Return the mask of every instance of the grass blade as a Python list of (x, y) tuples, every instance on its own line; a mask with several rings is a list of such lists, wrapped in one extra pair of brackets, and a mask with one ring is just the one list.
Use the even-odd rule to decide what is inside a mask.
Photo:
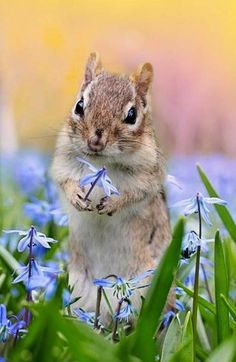
[(138, 321), (136, 331), (132, 340), (133, 343), (132, 350), (133, 355), (137, 356), (144, 362), (149, 362), (154, 360), (155, 352), (155, 347), (154, 338), (157, 326), (163, 309), (165, 305), (168, 294), (173, 282), (174, 274), (176, 270), (179, 259), (184, 228), (184, 222), (181, 218), (174, 229), (172, 241), (162, 258), (149, 290), (144, 304), (143, 311)]
[(222, 293), (220, 296), (224, 302), (227, 307), (229, 311), (229, 312), (233, 318), (235, 322), (236, 320), (236, 307), (228, 300), (226, 298)]
[(179, 318), (173, 318), (167, 330), (165, 338), (163, 343), (161, 359), (162, 362), (169, 362), (171, 358), (174, 355), (178, 348), (181, 343), (182, 333), (182, 329), (178, 319)]
[(212, 362), (233, 361), (231, 362), (235, 361), (236, 355), (236, 345), (235, 341), (236, 337), (235, 335), (228, 339), (221, 344), (218, 348), (214, 350), (206, 361), (207, 362)]
[[(233, 240), (236, 242), (236, 225), (230, 213), (226, 207), (221, 205), (214, 204), (214, 206), (225, 227), (228, 231)], [(205, 173), (199, 165), (197, 165), (197, 169), (201, 179), (210, 197), (220, 197), (215, 190), (210, 181), (207, 177)]]
[(228, 309), (221, 297), (221, 293), (228, 297), (228, 278), (227, 271), (225, 263), (225, 258), (224, 256), (222, 242), (220, 236), (219, 231), (217, 231), (215, 237), (215, 296), (216, 310), (216, 314), (217, 334), (218, 342), (222, 342), (229, 334), (229, 318)]
[[(216, 310), (214, 305), (206, 300), (206, 299), (200, 296), (198, 296), (198, 300), (199, 304), (206, 308), (207, 309), (212, 313), (215, 315), (216, 314)], [(193, 297), (194, 293), (193, 291), (186, 287), (183, 283), (178, 280), (177, 279), (176, 284), (177, 286), (183, 289), (186, 293), (187, 294), (191, 297)]]
[(11, 253), (1, 245), (0, 246), (0, 258), (4, 260), (7, 265), (13, 270), (15, 270), (19, 269), (20, 265), (17, 260), (13, 257)]

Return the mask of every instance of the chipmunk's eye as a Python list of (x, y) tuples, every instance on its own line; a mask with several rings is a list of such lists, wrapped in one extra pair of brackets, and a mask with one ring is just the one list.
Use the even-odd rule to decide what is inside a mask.
[(125, 119), (124, 118), (124, 123), (131, 124), (135, 124), (136, 120), (137, 114), (135, 107), (131, 107), (129, 110), (127, 115)]
[(82, 116), (84, 115), (84, 105), (83, 96), (77, 103), (75, 107), (74, 112), (76, 114)]

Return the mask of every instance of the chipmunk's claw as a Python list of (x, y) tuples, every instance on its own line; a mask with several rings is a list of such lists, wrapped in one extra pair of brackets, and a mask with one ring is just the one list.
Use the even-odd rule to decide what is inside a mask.
[(112, 216), (115, 211), (116, 211), (115, 204), (111, 197), (105, 196), (100, 201), (100, 202), (96, 207), (100, 215), (105, 214), (109, 215), (107, 216)]
[(93, 211), (93, 208), (91, 204), (91, 200), (87, 199), (87, 200), (84, 199), (85, 195), (82, 191), (83, 190), (77, 189), (73, 194), (71, 198), (71, 204), (79, 211)]

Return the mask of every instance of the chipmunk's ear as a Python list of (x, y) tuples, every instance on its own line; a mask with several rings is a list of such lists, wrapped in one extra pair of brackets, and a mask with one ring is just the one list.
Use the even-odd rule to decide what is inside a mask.
[(137, 71), (136, 71), (130, 76), (131, 80), (135, 83), (135, 87), (137, 92), (141, 97), (145, 97), (147, 94), (150, 87), (151, 83), (153, 79), (153, 68), (151, 64), (149, 63), (145, 63), (139, 67)]
[(94, 53), (91, 53), (88, 59), (85, 70), (85, 83), (86, 85), (90, 83), (101, 71), (102, 67), (99, 54), (96, 52), (92, 52)]

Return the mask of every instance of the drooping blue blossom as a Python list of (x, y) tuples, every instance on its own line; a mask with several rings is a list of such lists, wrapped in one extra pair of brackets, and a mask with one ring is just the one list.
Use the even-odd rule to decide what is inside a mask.
[(183, 211), (185, 216), (187, 216), (194, 213), (198, 213), (198, 204), (199, 202), (201, 216), (205, 222), (209, 225), (211, 225), (211, 222), (208, 215), (210, 211), (207, 206), (207, 204), (211, 204), (226, 205), (227, 203), (226, 201), (219, 198), (207, 197), (205, 197), (200, 193), (199, 192), (191, 198), (180, 201), (171, 206), (174, 207), (184, 207)]
[(95, 185), (102, 188), (105, 194), (105, 195), (110, 197), (112, 193), (113, 194), (120, 195), (119, 191), (117, 189), (112, 183), (111, 179), (108, 177), (107, 173), (107, 169), (104, 167), (98, 169), (88, 162), (78, 157), (76, 158), (82, 163), (88, 166), (88, 168), (93, 172), (85, 176), (80, 179), (80, 186), (92, 185), (91, 186), (91, 190), (90, 188), (89, 193)]
[(208, 250), (208, 243), (210, 242), (214, 242), (214, 239), (200, 239), (195, 231), (191, 231), (187, 233), (186, 233), (183, 240), (182, 245), (182, 254), (184, 258), (190, 258), (192, 254), (194, 254), (197, 250), (197, 248), (200, 244), (202, 251), (207, 252)]
[(176, 316), (177, 312), (181, 312), (185, 310), (185, 308), (183, 304), (180, 300), (177, 299), (175, 303), (175, 305), (176, 311), (172, 310), (170, 310), (164, 314), (162, 321), (162, 326), (166, 328), (170, 323), (175, 316)]
[(85, 323), (93, 326), (94, 325), (95, 313), (93, 312), (86, 312), (82, 309), (80, 308), (76, 308), (74, 309), (73, 310), (74, 314), (78, 317), (79, 320)]
[(7, 312), (5, 304), (1, 304), (0, 307), (0, 341), (2, 342), (6, 342), (9, 336), (14, 336), (18, 333), (25, 332), (26, 323), (22, 320), (18, 320), (18, 318), (14, 316), (12, 316), (16, 321), (17, 322), (12, 323), (11, 319), (7, 318)]
[[(104, 288), (112, 288), (113, 290), (113, 295), (114, 295), (118, 298), (129, 298), (135, 289), (138, 289), (145, 286), (140, 286), (139, 283), (144, 279), (149, 276), (153, 275), (154, 271), (155, 270), (149, 270), (142, 273), (135, 277), (131, 278), (127, 280), (119, 276), (112, 275), (107, 278), (96, 279), (95, 278), (93, 282), (96, 286), (100, 286)], [(115, 279), (116, 280), (111, 280), (111, 279)]]
[(162, 321), (162, 325), (164, 328), (168, 327), (170, 323), (175, 316), (176, 315), (174, 311), (173, 310), (169, 310), (171, 311), (166, 312), (163, 317)]
[(29, 247), (31, 240), (33, 246), (41, 246), (44, 248), (50, 248), (50, 243), (54, 243), (57, 241), (52, 238), (46, 237), (46, 235), (42, 233), (37, 231), (34, 226), (31, 226), (29, 230), (25, 231), (19, 230), (4, 230), (5, 233), (16, 233), (21, 236), (25, 236), (19, 241), (17, 249), (20, 253), (21, 252), (25, 251), (27, 247)]
[[(50, 280), (53, 280), (58, 274), (62, 272), (62, 271), (56, 268), (52, 267), (44, 266), (40, 266), (37, 261), (33, 259), (25, 266), (21, 266), (18, 270), (19, 275), (14, 279), (12, 283), (15, 284), (20, 282), (24, 282), (25, 286), (26, 286), (27, 290), (34, 290), (47, 287), (50, 282)], [(29, 271), (29, 267), (30, 269), (30, 274)], [(30, 276), (28, 275), (31, 274)]]
[(120, 309), (120, 311), (114, 315), (114, 318), (120, 320), (118, 321), (126, 320), (128, 322), (130, 316), (133, 315), (137, 315), (137, 312), (129, 300), (124, 300), (121, 304), (126, 303), (126, 305)]

